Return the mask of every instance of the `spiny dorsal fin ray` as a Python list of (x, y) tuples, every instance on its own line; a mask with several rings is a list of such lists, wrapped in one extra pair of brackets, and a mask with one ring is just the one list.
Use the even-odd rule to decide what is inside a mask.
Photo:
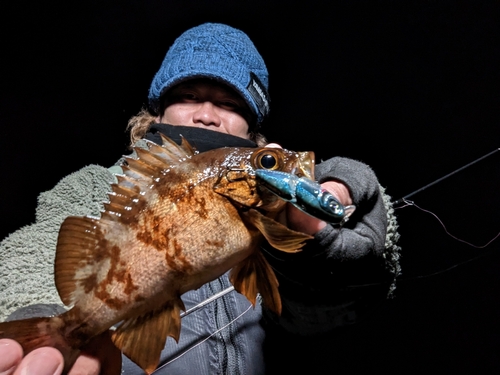
[[(116, 175), (117, 181), (119, 181), (115, 184), (111, 184), (113, 192), (122, 194), (125, 196), (129, 196), (138, 194), (141, 192), (141, 188), (147, 186), (145, 182), (136, 179), (127, 175), (124, 174), (120, 175)], [(128, 167), (124, 166), (121, 168), (125, 171), (129, 170)]]
[(148, 160), (137, 158), (129, 157), (125, 157), (127, 164), (126, 166), (121, 166), (127, 176), (129, 173), (125, 172), (129, 170), (136, 173), (130, 177), (139, 178), (145, 178), (150, 180), (152, 176), (158, 175), (165, 167), (165, 165), (158, 166), (156, 165), (151, 165)]
[[(134, 169), (134, 166), (124, 165), (121, 166), (123, 173), (122, 175), (116, 175), (119, 184), (121, 183), (127, 186), (133, 186), (140, 185), (141, 189), (145, 188), (149, 184), (150, 184), (154, 177), (156, 177), (151, 174), (145, 174), (142, 170), (138, 169)], [(122, 179), (121, 181), (119, 177), (125, 178), (128, 180), (128, 184)], [(156, 173), (159, 174), (160, 172)]]
[(183, 137), (180, 145), (162, 135), (163, 147), (148, 141), (148, 149), (135, 147), (136, 157), (125, 157), (127, 164), (122, 165), (123, 174), (116, 175), (117, 183), (111, 185), (113, 191), (109, 196), (109, 202), (104, 203), (105, 210), (101, 215), (101, 219), (113, 221), (134, 217), (144, 201), (143, 196), (150, 191), (151, 184), (158, 178), (164, 175), (169, 169), (174, 167), (194, 155), (195, 151)]
[(186, 310), (181, 300), (178, 299), (171, 302), (160, 311), (155, 311), (136, 318), (130, 319), (124, 322), (112, 335), (112, 339), (115, 345), (128, 357), (142, 368), (146, 373), (151, 374), (156, 368), (159, 362), (161, 352), (164, 348), (167, 336), (172, 336), (177, 342), (179, 338), (181, 325), (180, 310)]
[(104, 210), (101, 214), (101, 222), (109, 221), (126, 220), (135, 217), (143, 206), (145, 201), (142, 192), (147, 191), (149, 183), (146, 178), (136, 179), (126, 175), (116, 175), (118, 183), (111, 185), (112, 192), (108, 194), (109, 202), (103, 202)]
[(301, 232), (294, 231), (274, 220), (265, 216), (258, 211), (253, 209), (244, 212), (240, 212), (241, 217), (246, 221), (258, 229), (264, 236), (269, 243), (275, 248), (282, 251), (291, 253), (298, 252), (305, 245), (304, 241), (315, 238), (311, 236)]
[[(109, 200), (110, 201), (102, 203), (105, 211), (101, 214), (102, 219), (108, 213), (114, 212), (112, 213), (122, 212), (127, 209), (124, 207), (130, 207), (131, 201), (129, 195), (124, 195), (122, 191), (118, 193), (113, 191), (109, 193), (108, 192)], [(115, 187), (116, 189), (116, 184)]]
[(181, 144), (179, 145), (171, 139), (160, 133), (162, 141), (162, 147), (178, 157), (180, 159), (192, 157), (195, 153), (194, 149), (185, 138), (181, 136)]
[[(140, 147), (134, 147), (135, 152), (136, 151), (139, 158), (146, 153), (151, 153), (146, 158), (148, 160), (155, 159), (163, 163), (164, 163), (164, 170), (170, 167), (174, 167), (185, 160), (193, 156), (197, 153), (192, 146), (182, 137), (181, 145), (179, 145), (169, 138), (160, 133), (163, 145), (161, 146), (151, 141), (145, 141), (149, 149), (138, 148)], [(156, 160), (153, 164), (157, 165)]]
[(183, 136), (181, 139), (181, 144), (179, 145), (171, 139), (160, 133), (163, 145), (160, 146), (153, 142), (146, 140), (148, 148), (134, 147), (137, 156), (136, 158), (126, 157), (127, 162), (136, 164), (137, 166), (130, 169), (138, 170), (145, 165), (150, 170), (154, 170), (158, 171), (177, 164), (187, 158), (194, 156), (196, 152), (195, 150)]
[(148, 152), (154, 157), (159, 160), (166, 165), (168, 165), (173, 161), (177, 160), (178, 159), (173, 159), (171, 154), (164, 151), (166, 150), (161, 146), (151, 141), (146, 140), (147, 145), (149, 149), (138, 148), (140, 147), (133, 147), (136, 151), (140, 149), (144, 151)]
[[(166, 160), (159, 155), (158, 150), (153, 148), (153, 145), (157, 146), (158, 148), (163, 150), (161, 147), (153, 143), (150, 144), (152, 145), (148, 144), (148, 149), (138, 147), (134, 148), (137, 155), (137, 158), (152, 166), (156, 168), (161, 169), (165, 168), (166, 164)], [(156, 150), (154, 153), (153, 150)]]
[(278, 282), (273, 270), (261, 252), (257, 251), (246, 259), (235, 266), (230, 273), (230, 279), (233, 285), (238, 292), (246, 296), (249, 301), (255, 306), (256, 303), (257, 293), (260, 293), (266, 306), (272, 311), (279, 315), (281, 314), (282, 305), (278, 289)]
[(181, 147), (186, 153), (186, 155), (193, 156), (197, 153), (194, 147), (192, 147), (190, 143), (182, 136), (181, 137)]
[(111, 204), (111, 200), (113, 200), (113, 204), (118, 204), (123, 205), (127, 204), (129, 200), (129, 196), (124, 194), (124, 192), (115, 185), (116, 188), (113, 190), (120, 190), (118, 191), (112, 191), (108, 193), (109, 199)]

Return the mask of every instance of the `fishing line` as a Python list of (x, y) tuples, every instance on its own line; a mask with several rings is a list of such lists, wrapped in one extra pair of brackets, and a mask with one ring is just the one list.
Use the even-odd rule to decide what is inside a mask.
[[(152, 374), (153, 374), (180, 358), (189, 352), (205, 342), (209, 339), (215, 335), (228, 327), (233, 324), (250, 310), (253, 306), (251, 303), (248, 308), (228, 323), (215, 331), (201, 341), (190, 347), (176, 357), (170, 360), (157, 368)], [(213, 296), (210, 302), (214, 300), (217, 295), (217, 298), (221, 297), (221, 293), (226, 294), (230, 292), (232, 287), (230, 287)], [(204, 300), (201, 304), (200, 308), (207, 304)], [(189, 309), (192, 310), (194, 309)]]
[(230, 286), (225, 289), (202, 301), (196, 305), (191, 308), (180, 314), (180, 317), (183, 318), (188, 315), (202, 308), (213, 301), (235, 290), (234, 286)]
[(478, 249), (482, 249), (488, 246), (489, 245), (500, 236), (500, 232), (494, 237), (484, 245), (480, 246), (479, 245), (475, 245), (471, 243), (461, 239), (451, 234), (447, 229), (445, 225), (442, 221), (437, 215), (430, 211), (422, 208), (417, 205), (412, 201), (402, 198), (402, 201), (407, 204), (406, 205), (396, 208), (398, 209), (406, 207), (413, 206), (424, 212), (428, 213), (436, 218), (441, 225), (445, 231), (446, 235), (447, 234), (454, 239), (458, 241), (466, 244), (470, 246)]
[[(394, 209), (399, 209), (412, 206), (435, 217), (444, 229), (445, 233), (457, 241), (461, 242), (477, 249), (482, 249), (488, 246), (500, 236), (500, 232), (484, 245), (475, 245), (459, 238), (450, 233), (443, 222), (437, 215), (430, 211), (422, 208), (415, 204), (414, 202), (406, 199), (420, 192), (469, 167), (491, 156), (500, 150), (500, 148), (498, 148), (484, 155), (461, 167), (450, 173), (399, 199), (394, 202)], [(472, 258), (463, 262), (457, 263), (446, 269), (435, 272), (431, 274), (413, 277), (412, 279), (429, 277), (441, 274), (455, 268), (460, 265), (464, 264), (477, 259), (485, 255), (483, 254)], [(398, 280), (407, 280), (405, 277)], [(404, 203), (404, 205), (397, 207), (396, 206)]]
[[(412, 206), (435, 217), (444, 229), (445, 233), (457, 241), (461, 242), (477, 249), (482, 249), (488, 246), (500, 236), (500, 232), (484, 245), (475, 245), (467, 241), (461, 239), (451, 234), (447, 229), (444, 223), (437, 215), (430, 211), (422, 208), (415, 204), (414, 202), (406, 199), (420, 192), (469, 167), (491, 156), (500, 150), (500, 148), (498, 148), (484, 155), (461, 167), (450, 173), (399, 199), (394, 202), (394, 209), (399, 209)], [(399, 278), (400, 281), (404, 280), (431, 277), (451, 270), (461, 265), (478, 259), (487, 254), (482, 254), (468, 260), (455, 264), (443, 270), (438, 271), (431, 274), (416, 276), (412, 278)], [(404, 205), (397, 207), (396, 206), (404, 203)]]
[(394, 204), (395, 206), (402, 203), (408, 198), (434, 185), (455, 174), (467, 168), (488, 157), (494, 154), (500, 150), (500, 148), (498, 148), (487, 154), (482, 156), (450, 173), (438, 179), (407, 195), (395, 201)]

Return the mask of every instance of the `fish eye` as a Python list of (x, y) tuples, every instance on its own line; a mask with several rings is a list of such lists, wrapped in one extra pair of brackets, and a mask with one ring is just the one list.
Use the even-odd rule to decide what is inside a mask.
[(273, 148), (268, 148), (264, 147), (254, 152), (251, 157), (251, 164), (254, 169), (280, 170), (284, 167), (284, 161), (281, 149)]
[(258, 158), (258, 165), (260, 168), (273, 170), (278, 168), (278, 161), (274, 155), (270, 153), (265, 153)]

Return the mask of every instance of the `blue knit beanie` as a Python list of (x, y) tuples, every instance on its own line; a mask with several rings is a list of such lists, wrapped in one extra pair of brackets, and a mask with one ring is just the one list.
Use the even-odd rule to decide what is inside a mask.
[(171, 88), (179, 83), (190, 79), (203, 77), (212, 78), (227, 84), (238, 92), (248, 104), (257, 119), (258, 124), (269, 114), (268, 73), (265, 63), (252, 42), (246, 34), (241, 31), (223, 24), (206, 23), (199, 26), (189, 29), (180, 36), (169, 49), (159, 70), (156, 74), (152, 82), (149, 93), (149, 102), (152, 109), (158, 113), (160, 108), (160, 96)]

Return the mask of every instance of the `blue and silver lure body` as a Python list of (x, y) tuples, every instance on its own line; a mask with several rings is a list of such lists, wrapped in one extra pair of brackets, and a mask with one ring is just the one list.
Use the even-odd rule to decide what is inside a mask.
[(257, 169), (255, 172), (257, 177), (264, 186), (282, 199), (289, 202), (302, 211), (312, 216), (334, 225), (343, 225), (357, 208), (354, 205), (344, 206), (330, 193), (322, 188), (320, 184), (305, 177), (298, 177), (295, 175), (284, 172), (273, 170)]

